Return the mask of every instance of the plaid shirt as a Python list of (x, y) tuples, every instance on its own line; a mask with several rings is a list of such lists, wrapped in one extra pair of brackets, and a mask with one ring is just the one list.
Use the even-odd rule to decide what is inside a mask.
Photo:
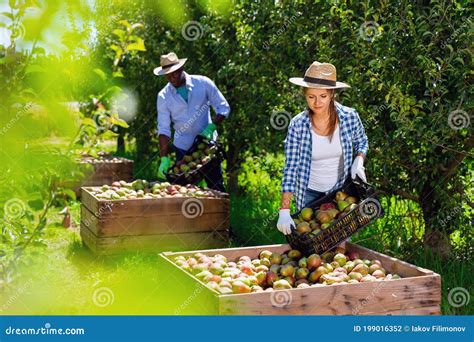
[[(283, 172), (282, 192), (290, 192), (294, 194), (296, 207), (298, 211), (304, 207), (305, 195), (310, 177), (312, 150), (311, 123), (307, 109), (293, 118), (289, 124), (287, 136), (285, 140), (285, 164)], [(344, 161), (344, 171), (343, 175), (339, 175), (338, 180), (332, 189), (325, 193), (331, 192), (341, 187), (349, 174), (353, 159), (353, 153), (352, 148), (355, 148), (356, 154), (362, 153), (366, 156), (368, 149), (368, 140), (363, 126), (357, 111), (354, 109), (335, 102), (337, 114), (339, 119), (340, 137)]]

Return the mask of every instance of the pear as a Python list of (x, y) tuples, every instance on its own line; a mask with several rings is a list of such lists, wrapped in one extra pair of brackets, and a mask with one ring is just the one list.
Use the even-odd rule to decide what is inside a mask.
[(296, 279), (305, 279), (307, 278), (309, 274), (309, 270), (306, 268), (298, 268), (295, 275)]
[(318, 268), (321, 265), (322, 261), (321, 257), (317, 254), (311, 254), (307, 259), (307, 267), (309, 270), (313, 270)]
[(364, 276), (368, 275), (369, 273), (369, 267), (363, 263), (359, 264), (358, 264), (353, 268), (352, 272), (356, 272), (360, 273)]
[(293, 276), (294, 272), (295, 272), (295, 268), (291, 265), (285, 264), (287, 265), (283, 265), (280, 270), (280, 274), (284, 277), (289, 276)]
[(300, 216), (300, 218), (305, 221), (309, 222), (311, 219), (313, 215), (313, 210), (310, 208), (305, 208), (301, 211)]
[(260, 252), (259, 257), (261, 259), (265, 258), (270, 259), (270, 257), (271, 257), (273, 253), (272, 252), (267, 250), (264, 250)]
[(251, 291), (251, 287), (241, 281), (237, 281), (239, 280), (232, 282), (232, 291), (237, 294), (240, 293), (250, 293)]
[(357, 198), (356, 198), (352, 196), (349, 196), (345, 198), (345, 201), (349, 203), (349, 204), (353, 204), (357, 203)]
[(351, 272), (348, 274), (350, 279), (354, 279), (358, 281), (360, 281), (362, 279), (363, 275), (361, 273), (355, 272)]
[(302, 233), (307, 233), (311, 232), (311, 229), (309, 223), (305, 221), (303, 221), (298, 224), (296, 228), (299, 233), (304, 234)]
[(273, 283), (273, 289), (278, 290), (291, 289), (292, 287), (288, 281), (284, 279), (280, 280), (279, 280)]
[(329, 222), (332, 218), (329, 214), (328, 211), (319, 210), (316, 215), (316, 219), (322, 224)]
[(296, 259), (296, 260), (301, 258), (302, 257), (302, 253), (298, 250), (293, 249), (288, 252), (288, 257), (294, 260)]
[(348, 197), (348, 194), (345, 193), (341, 191), (339, 191), (335, 194), (335, 198), (336, 202), (343, 201)]
[(328, 273), (328, 271), (325, 267), (321, 266), (319, 266), (316, 270), (309, 274), (308, 279), (309, 281), (313, 283), (317, 282), (322, 275)]
[(340, 266), (344, 266), (346, 264), (347, 260), (345, 255), (341, 253), (339, 253), (334, 256), (334, 261), (336, 261)]
[(307, 259), (306, 257), (302, 257), (298, 262), (298, 267), (302, 268), (306, 268), (308, 263), (307, 264)]
[(282, 260), (282, 256), (280, 254), (276, 253), (272, 253), (271, 257), (270, 255), (270, 260), (271, 264), (276, 265), (277, 265), (281, 264)]
[(334, 203), (330, 202), (331, 203), (325, 203), (321, 204), (320, 209), (321, 210), (325, 211), (326, 210), (335, 209), (336, 207)]
[(338, 208), (340, 211), (344, 211), (344, 210), (348, 205), (349, 207), (349, 203), (345, 202), (347, 201), (341, 200), (343, 201), (338, 201), (337, 204)]

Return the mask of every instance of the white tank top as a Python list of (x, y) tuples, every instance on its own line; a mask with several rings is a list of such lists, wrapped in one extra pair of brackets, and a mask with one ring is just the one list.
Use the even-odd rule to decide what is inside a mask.
[(312, 156), (310, 177), (308, 187), (313, 190), (325, 192), (331, 189), (336, 183), (340, 175), (343, 175), (343, 153), (340, 138), (339, 129), (339, 125), (337, 125), (331, 143), (329, 140), (329, 136), (323, 136), (319, 135), (311, 128), (312, 142)]

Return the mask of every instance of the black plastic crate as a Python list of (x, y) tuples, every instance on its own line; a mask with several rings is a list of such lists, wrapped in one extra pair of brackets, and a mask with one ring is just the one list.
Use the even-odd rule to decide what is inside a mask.
[[(320, 255), (336, 247), (352, 235), (365, 227), (383, 215), (383, 210), (376, 194), (376, 192), (372, 186), (359, 180), (348, 179), (345, 183), (342, 188), (330, 193), (306, 206), (314, 210), (319, 208), (322, 203), (333, 202), (335, 195), (337, 191), (342, 191), (359, 199), (356, 207), (340, 218), (334, 221), (330, 226), (316, 234), (312, 232), (305, 233), (301, 233), (292, 228), (292, 234), (285, 236), (292, 248), (297, 249), (307, 255), (315, 253)], [(300, 212), (291, 215), (294, 218), (299, 217)]]
[[(186, 155), (189, 155), (197, 151), (198, 151), (198, 144), (205, 143), (209, 147), (213, 147), (217, 150), (211, 157), (210, 155), (210, 160), (198, 168), (190, 171), (185, 172), (175, 173), (169, 171), (167, 175), (167, 179), (170, 183), (183, 185), (192, 184), (196, 184), (200, 182), (210, 170), (214, 168), (219, 166), (225, 158), (225, 152), (222, 146), (218, 142), (214, 141), (207, 141), (203, 136), (197, 136), (190, 149), (186, 153)], [(177, 163), (174, 163), (169, 170), (173, 170)]]

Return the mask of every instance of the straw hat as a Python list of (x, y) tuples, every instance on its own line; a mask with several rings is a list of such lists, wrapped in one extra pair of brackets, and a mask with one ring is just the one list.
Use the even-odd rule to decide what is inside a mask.
[(173, 52), (170, 52), (170, 53), (163, 55), (160, 56), (160, 64), (161, 66), (154, 69), (153, 73), (158, 76), (167, 74), (172, 72), (178, 69), (184, 65), (188, 58), (178, 59), (177, 55)]
[(348, 84), (341, 82), (336, 81), (336, 69), (334, 65), (329, 63), (322, 63), (315, 61), (309, 67), (306, 71), (303, 78), (298, 77), (290, 78), (290, 82), (297, 85), (304, 87), (310, 88), (327, 89), (338, 89), (351, 88)]

